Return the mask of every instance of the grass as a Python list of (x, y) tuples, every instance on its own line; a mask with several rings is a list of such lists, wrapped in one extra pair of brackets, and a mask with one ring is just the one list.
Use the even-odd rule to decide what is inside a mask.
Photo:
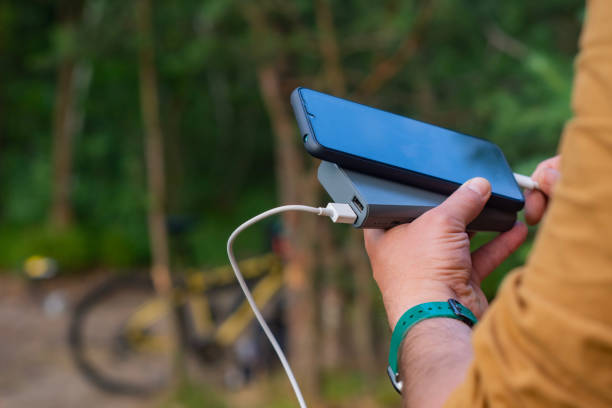
[(206, 386), (187, 381), (181, 384), (161, 403), (160, 408), (227, 408), (228, 406), (220, 395)]
[[(285, 376), (282, 371), (278, 371), (273, 375), (261, 378), (244, 388), (236, 391), (222, 390), (214, 390), (207, 386), (191, 382), (186, 382), (180, 385), (162, 401), (160, 408), (224, 408), (228, 407), (237, 408), (294, 408), (297, 404), (295, 397)], [(320, 386), (320, 397), (315, 400), (311, 397), (306, 397), (308, 404), (322, 408), (378, 408), (395, 407), (400, 404), (400, 398), (390, 385), (386, 376), (383, 371), (372, 380), (362, 373), (349, 370), (337, 370), (323, 374)]]

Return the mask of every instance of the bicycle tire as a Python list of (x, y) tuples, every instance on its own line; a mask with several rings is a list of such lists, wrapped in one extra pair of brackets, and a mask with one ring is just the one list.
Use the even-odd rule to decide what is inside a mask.
[[(136, 290), (147, 293), (151, 298), (155, 294), (150, 279), (142, 274), (137, 276), (120, 276), (112, 278), (93, 288), (75, 306), (69, 328), (68, 342), (71, 355), (78, 369), (90, 382), (101, 390), (116, 394), (143, 396), (154, 394), (166, 388), (170, 380), (170, 374), (163, 382), (159, 381), (149, 384), (126, 381), (106, 372), (88, 357), (88, 346), (85, 333), (85, 326), (92, 311), (96, 308), (107, 305), (115, 299), (120, 292)], [(113, 316), (120, 319), (125, 316)]]

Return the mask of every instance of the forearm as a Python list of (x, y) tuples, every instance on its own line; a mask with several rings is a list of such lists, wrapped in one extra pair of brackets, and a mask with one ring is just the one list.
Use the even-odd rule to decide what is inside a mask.
[(459, 384), (463, 382), (468, 368), (473, 356), (471, 342), (471, 328), (461, 321), (448, 318), (432, 318), (419, 323), (410, 329), (402, 344), (399, 365), (400, 377), (403, 382), (402, 394), (404, 407), (435, 408), (442, 406), (450, 394)]

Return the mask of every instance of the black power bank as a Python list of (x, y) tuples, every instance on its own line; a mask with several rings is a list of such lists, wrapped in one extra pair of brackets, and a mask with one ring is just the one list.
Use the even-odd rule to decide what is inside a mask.
[[(357, 218), (353, 226), (359, 228), (386, 229), (405, 223), (411, 222), (420, 215), (438, 205), (446, 199), (446, 195), (432, 192), (415, 187), (379, 178), (343, 168), (334, 163), (322, 161), (318, 169), (318, 179), (324, 188), (335, 202), (346, 203), (356, 212)], [(487, 207), (467, 228), (471, 231), (506, 231), (513, 227), (516, 221), (516, 213)]]

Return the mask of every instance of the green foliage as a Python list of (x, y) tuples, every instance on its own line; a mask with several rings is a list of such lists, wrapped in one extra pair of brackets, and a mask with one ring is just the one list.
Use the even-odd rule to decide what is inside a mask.
[(127, 268), (136, 265), (146, 265), (148, 261), (149, 257), (148, 239), (144, 228), (139, 231), (131, 231), (119, 225), (105, 227), (96, 237), (96, 258), (100, 266), (104, 266), (114, 268)]
[(0, 231), (0, 264), (3, 269), (20, 270), (25, 260), (32, 255), (36, 255), (53, 258), (65, 269), (69, 271), (85, 267), (92, 261), (92, 251), (95, 247), (91, 245), (90, 237), (82, 230), (74, 228), (62, 231), (56, 231), (47, 227), (28, 226), (30, 227), (12, 228), (3, 227)]
[(18, 271), (22, 269), (24, 261), (29, 257), (35, 255), (47, 257), (54, 259), (63, 273), (72, 273), (97, 267), (122, 268), (146, 264), (148, 257), (148, 244), (146, 231), (142, 230), (139, 235), (130, 235), (130, 231), (116, 226), (109, 226), (101, 231), (83, 226), (76, 226), (60, 230), (44, 225), (31, 225), (27, 226), (5, 226), (0, 228), (0, 269)]
[[(1, 267), (16, 268), (27, 255), (42, 253), (58, 259), (62, 269), (75, 270), (101, 265), (124, 267), (148, 264), (146, 173), (139, 98), (137, 44), (133, 5), (129, 2), (84, 0), (82, 12), (71, 25), (59, 20), (58, 4), (0, 1), (0, 106), (2, 110), (0, 175)], [(549, 0), (534, 2), (503, 2), (452, 0), (438, 2), (353, 0), (348, 2), (330, 1), (342, 68), (350, 98), (488, 139), (500, 145), (514, 169), (528, 174), (539, 161), (554, 154), (564, 121), (570, 116), (569, 101), (573, 63), (584, 7), (579, 0)], [(211, 266), (225, 262), (225, 240), (235, 225), (276, 203), (274, 149), (270, 120), (258, 90), (257, 65), (263, 61), (278, 63), (288, 84), (325, 89), (323, 56), (317, 40), (320, 34), (313, 2), (260, 0), (256, 6), (267, 15), (268, 36), (255, 35), (250, 28), (246, 4), (238, 1), (212, 1), (154, 2), (154, 29), (162, 127), (164, 132), (169, 214), (191, 220), (187, 229), (171, 236), (173, 256), (186, 266)], [(62, 57), (73, 57), (82, 69), (92, 75), (75, 106), (83, 119), (73, 143), (72, 202), (75, 216), (73, 226), (59, 233), (47, 227), (52, 188), (52, 121), (58, 84), (57, 67)], [(408, 37), (414, 40), (414, 49), (398, 66), (397, 73), (370, 94), (360, 92), (364, 79), (375, 72), (379, 62), (395, 54)], [(267, 249), (265, 227), (257, 226), (243, 235), (237, 245), (242, 257)], [(525, 260), (528, 245), (503, 265), (484, 285), (491, 296), (501, 275)]]
[(192, 382), (184, 382), (178, 386), (176, 390), (159, 406), (162, 408), (198, 408), (202, 407), (213, 408), (223, 408), (227, 406), (218, 395), (204, 385), (191, 383)]
[[(391, 386), (387, 377), (382, 375), (370, 378), (363, 374), (350, 370), (333, 370), (322, 375), (320, 384), (321, 390), (318, 400), (319, 405), (339, 408), (360, 407), (397, 407), (401, 402), (401, 398)], [(284, 376), (279, 373), (254, 386), (250, 386), (247, 390), (235, 392), (225, 391), (222, 395), (229, 406), (244, 407), (286, 408), (295, 407), (295, 397)], [(257, 389), (261, 392), (252, 392)], [(242, 391), (245, 395), (240, 395)]]
[(337, 403), (347, 399), (353, 399), (366, 385), (364, 375), (354, 372), (336, 372), (327, 373), (323, 378), (321, 395), (327, 400), (332, 403)]

